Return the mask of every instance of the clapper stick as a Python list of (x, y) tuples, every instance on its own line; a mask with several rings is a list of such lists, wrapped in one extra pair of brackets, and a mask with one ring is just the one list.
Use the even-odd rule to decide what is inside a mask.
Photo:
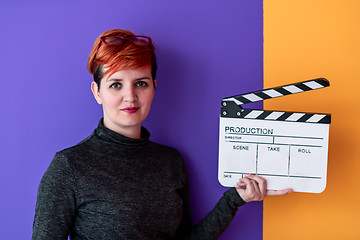
[[(274, 98), (302, 92), (313, 90), (330, 86), (329, 81), (323, 78), (316, 79), (305, 81), (293, 84), (281, 86), (279, 87), (266, 89), (264, 90), (248, 93), (234, 96), (223, 99), (222, 104), (225, 107), (227, 101), (232, 101), (236, 103), (236, 105), (240, 105), (248, 103), (260, 101), (272, 98)], [(224, 104), (225, 101), (225, 106)]]
[(331, 115), (327, 114), (305, 113), (286, 112), (259, 110), (253, 110), (243, 109), (241, 105), (264, 100), (308, 91), (322, 88), (330, 86), (329, 81), (324, 78), (319, 78), (310, 80), (268, 89), (234, 96), (225, 98), (222, 101), (221, 117), (232, 117), (252, 119), (259, 119), (281, 121), (294, 121), (299, 122), (322, 123), (331, 123)]

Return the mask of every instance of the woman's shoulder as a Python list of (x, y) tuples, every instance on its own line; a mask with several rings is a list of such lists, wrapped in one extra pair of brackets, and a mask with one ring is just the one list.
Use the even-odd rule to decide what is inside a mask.
[(89, 152), (89, 148), (92, 144), (93, 140), (94, 142), (95, 135), (93, 132), (92, 134), (74, 145), (56, 152), (55, 157), (56, 158), (71, 158), (74, 156), (81, 156), (85, 153)]

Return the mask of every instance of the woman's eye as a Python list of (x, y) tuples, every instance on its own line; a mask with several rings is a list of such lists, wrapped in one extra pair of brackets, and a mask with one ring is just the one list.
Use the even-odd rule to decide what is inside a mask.
[(138, 83), (137, 81), (136, 86), (141, 87), (146, 87), (148, 84), (146, 82), (142, 81), (139, 82)]
[(110, 88), (120, 88), (121, 86), (121, 84), (119, 83), (114, 83), (110, 85)]

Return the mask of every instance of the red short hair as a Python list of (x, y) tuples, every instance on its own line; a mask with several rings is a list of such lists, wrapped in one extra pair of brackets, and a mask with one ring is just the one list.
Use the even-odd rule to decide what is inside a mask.
[[(150, 38), (149, 45), (141, 46), (134, 44), (130, 41), (125, 41), (120, 45), (111, 45), (109, 46), (100, 40), (103, 37), (116, 36), (126, 38), (128, 38), (136, 35), (130, 31), (118, 29), (113, 29), (104, 32), (96, 39), (89, 56), (87, 67), (90, 73), (94, 76), (94, 80), (100, 88), (100, 81), (103, 75), (107, 74), (111, 75), (120, 70), (141, 68), (147, 66), (151, 66), (153, 80), (155, 80), (157, 67), (156, 59), (154, 49), (155, 49)], [(104, 64), (108, 68), (105, 73), (102, 71)]]

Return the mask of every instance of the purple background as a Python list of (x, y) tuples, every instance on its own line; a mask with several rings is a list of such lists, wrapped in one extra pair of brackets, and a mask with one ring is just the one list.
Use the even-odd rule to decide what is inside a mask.
[[(123, 1), (83, 1), (46, 1), (12, 2), (2, 1), (0, 20), (0, 60), (2, 85), (1, 96), (0, 189), (0, 226), (2, 239), (30, 239), (38, 184), (55, 152), (75, 144), (90, 134), (96, 126), (102, 114), (101, 107), (97, 105), (90, 91), (91, 76), (86, 69), (87, 56), (95, 39), (103, 31), (113, 28), (121, 28), (151, 36), (158, 48), (158, 86), (151, 113), (144, 125), (151, 132), (153, 141), (175, 147), (182, 153), (189, 172), (193, 219), (195, 223), (202, 219), (227, 189), (219, 184), (217, 178), (218, 131), (220, 103), (222, 98), (262, 88), (263, 69), (262, 65), (263, 41), (263, 22), (262, 1), (231, 0), (225, 1), (212, 0), (192, 1), (141, 0)], [(240, 209), (233, 222), (220, 239), (262, 239), (262, 203), (250, 203)]]

